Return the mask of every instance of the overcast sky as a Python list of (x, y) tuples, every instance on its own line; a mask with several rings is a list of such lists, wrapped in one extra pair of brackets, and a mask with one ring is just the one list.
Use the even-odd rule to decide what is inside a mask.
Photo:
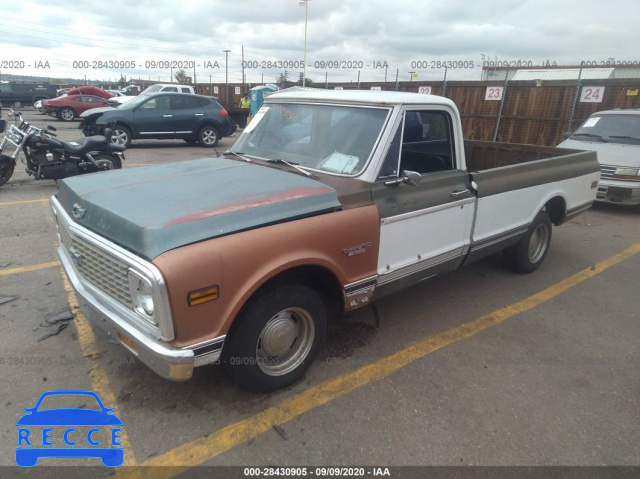
[[(452, 62), (446, 74), (448, 79), (480, 79), (483, 60), (520, 61), (539, 65), (547, 61), (563, 64), (579, 64), (583, 61), (605, 62), (609, 59), (640, 62), (639, 39), (640, 2), (636, 0), (583, 1), (541, 0), (404, 1), (374, 0), (309, 0), (307, 28), (307, 77), (317, 82), (332, 81), (357, 81), (359, 71), (361, 81), (393, 81), (398, 71), (401, 81), (408, 81), (415, 70), (413, 81), (441, 80), (445, 72), (437, 62)], [(179, 62), (192, 77), (194, 62), (198, 82), (225, 82), (225, 50), (230, 50), (228, 57), (228, 78), (231, 83), (242, 82), (242, 46), (244, 51), (246, 81), (251, 83), (270, 82), (285, 69), (296, 78), (301, 70), (304, 51), (305, 9), (298, 0), (188, 1), (141, 0), (133, 2), (123, 0), (71, 2), (59, 0), (3, 0), (0, 9), (0, 73), (31, 74), (94, 80), (115, 79), (121, 77), (169, 81), (172, 71), (160, 62)]]

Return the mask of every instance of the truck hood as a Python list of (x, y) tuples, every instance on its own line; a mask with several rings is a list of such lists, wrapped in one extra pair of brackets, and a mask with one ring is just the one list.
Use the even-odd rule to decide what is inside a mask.
[(68, 215), (81, 225), (142, 257), (150, 260), (167, 251), (185, 245), (220, 236), (304, 217), (326, 213), (341, 208), (336, 191), (323, 183), (278, 169), (226, 159), (207, 158), (138, 168), (125, 169), (69, 178), (62, 181), (55, 196)]
[(593, 141), (581, 141), (568, 139), (558, 145), (558, 147), (565, 148), (596, 151), (598, 160), (600, 164), (616, 166), (635, 167), (640, 167), (640, 145)]

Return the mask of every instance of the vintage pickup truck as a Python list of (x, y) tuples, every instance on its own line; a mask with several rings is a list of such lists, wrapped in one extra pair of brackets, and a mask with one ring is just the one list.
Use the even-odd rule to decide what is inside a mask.
[(172, 380), (188, 380), (197, 366), (218, 362), (246, 389), (271, 390), (288, 385), (300, 377), (311, 363), (324, 337), (328, 313), (335, 304), (345, 312), (367, 305), (386, 295), (502, 250), (508, 267), (527, 274), (542, 264), (550, 244), (552, 228), (590, 207), (596, 195), (600, 169), (595, 152), (463, 140), (459, 111), (449, 99), (408, 93), (294, 89), (272, 94), (224, 157), (178, 162), (65, 179), (52, 201), (60, 239), (58, 254), (87, 318), (110, 333), (157, 374)]

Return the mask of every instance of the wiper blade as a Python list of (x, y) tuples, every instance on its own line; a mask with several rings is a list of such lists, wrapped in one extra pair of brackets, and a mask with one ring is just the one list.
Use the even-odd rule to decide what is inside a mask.
[(625, 135), (608, 135), (608, 138), (624, 139), (639, 140), (640, 140), (640, 137), (629, 136)]
[(311, 173), (298, 166), (298, 163), (289, 162), (280, 158), (276, 158), (278, 159), (266, 159), (264, 160), (271, 163), (280, 164), (284, 164), (293, 168), (299, 171), (307, 176), (311, 176)]
[(607, 140), (605, 139), (600, 135), (588, 133), (575, 133), (571, 136), (584, 136), (592, 138), (596, 138), (606, 142)]
[(248, 159), (250, 158), (245, 157), (243, 152), (237, 152), (229, 150), (223, 153), (226, 154), (233, 155), (249, 163), (252, 163), (252, 160)]

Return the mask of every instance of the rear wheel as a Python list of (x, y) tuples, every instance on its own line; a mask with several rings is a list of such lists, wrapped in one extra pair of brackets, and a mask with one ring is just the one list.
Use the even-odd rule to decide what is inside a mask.
[(507, 267), (512, 270), (519, 273), (531, 273), (537, 269), (543, 261), (547, 254), (551, 239), (552, 233), (552, 225), (549, 215), (544, 211), (539, 211), (524, 237), (515, 245), (503, 251), (503, 258)]
[(214, 126), (206, 125), (199, 130), (198, 137), (198, 141), (202, 147), (215, 147), (219, 140), (219, 134), (217, 130)]
[(76, 115), (73, 109), (69, 108), (63, 108), (59, 113), (59, 119), (63, 121), (72, 121), (74, 120)]
[(9, 157), (2, 157), (0, 160), (0, 186), (5, 185), (11, 177), (14, 171), (15, 164), (13, 159)]
[(325, 334), (327, 318), (324, 303), (317, 293), (307, 286), (299, 284), (282, 284), (264, 291), (250, 301), (235, 322), (224, 347), (222, 361), (240, 386), (247, 389), (257, 391), (270, 391), (289, 385), (301, 377), (315, 357)]
[(131, 137), (131, 133), (125, 126), (117, 125), (113, 127), (110, 139), (111, 143), (121, 146), (129, 147), (132, 139)]
[(122, 166), (120, 158), (114, 154), (113, 156), (105, 154), (102, 154), (94, 158), (97, 164), (100, 171), (104, 171), (116, 169), (120, 169)]

